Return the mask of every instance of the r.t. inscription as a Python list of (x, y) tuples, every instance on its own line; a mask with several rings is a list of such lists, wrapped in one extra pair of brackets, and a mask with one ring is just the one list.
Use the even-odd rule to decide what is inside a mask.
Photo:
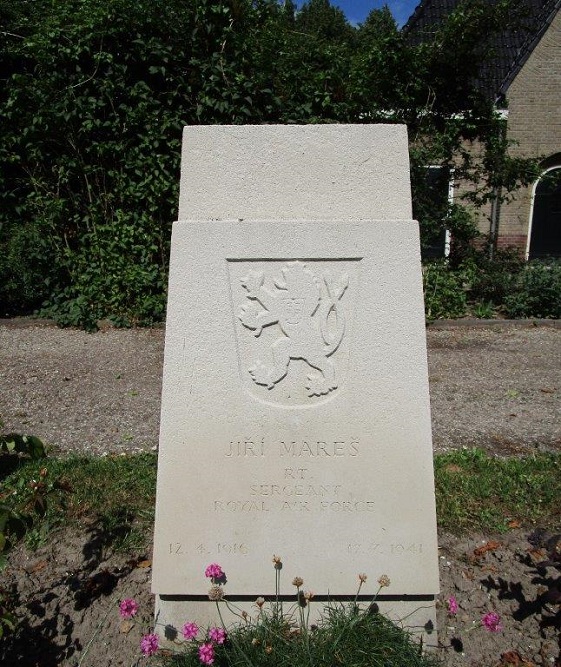
[(284, 478), (286, 479), (303, 480), (307, 478), (308, 470), (307, 468), (284, 468)]

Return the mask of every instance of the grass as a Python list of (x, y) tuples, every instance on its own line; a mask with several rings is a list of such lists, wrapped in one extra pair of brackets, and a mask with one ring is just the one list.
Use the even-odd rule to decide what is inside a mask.
[[(85, 525), (96, 526), (115, 549), (136, 552), (145, 549), (149, 540), (154, 517), (156, 468), (156, 454), (142, 454), (133, 456), (45, 458), (37, 461), (24, 462), (2, 480), (0, 475), (0, 502), (5, 502), (20, 514), (33, 516), (33, 523), (25, 538), (31, 546), (37, 546), (45, 541), (47, 533), (53, 528), (63, 525), (74, 526)], [(37, 493), (33, 486), (39, 480), (45, 485), (42, 494), (46, 500), (46, 511), (36, 518)]]
[(438, 523), (440, 528), (459, 534), (473, 531), (500, 532), (516, 527), (531, 528), (538, 524), (545, 528), (561, 528), (561, 455), (548, 453), (516, 458), (498, 458), (490, 456), (478, 449), (466, 449), (435, 457), (435, 481)]
[[(4, 478), (0, 475), (0, 500), (19, 512), (34, 512), (37, 498), (32, 481), (42, 480), (47, 491), (46, 512), (35, 520), (26, 538), (32, 547), (43, 543), (53, 528), (64, 525), (96, 525), (114, 547), (132, 552), (144, 550), (149, 542), (154, 513), (156, 468), (157, 457), (154, 453), (130, 456), (45, 458), (39, 461), (23, 462)], [(435, 456), (435, 481), (438, 524), (441, 529), (459, 534), (477, 531), (490, 532), (505, 531), (515, 527), (530, 528), (537, 526), (555, 529), (561, 529), (561, 454), (540, 454), (519, 458), (494, 458), (477, 449), (467, 449)]]
[[(409, 635), (380, 614), (341, 606), (327, 606), (323, 622), (309, 630), (305, 624), (296, 624), (285, 616), (269, 612), (261, 615), (259, 619), (238, 624), (229, 631), (227, 643), (216, 647), (215, 664), (227, 667), (250, 665), (254, 667), (297, 667), (349, 665), (356, 667), (432, 667), (438, 664), (433, 656), (422, 653), (418, 644), (412, 642)], [(184, 653), (172, 657), (167, 664), (177, 667), (200, 667), (201, 663), (197, 650), (197, 644), (191, 644)]]

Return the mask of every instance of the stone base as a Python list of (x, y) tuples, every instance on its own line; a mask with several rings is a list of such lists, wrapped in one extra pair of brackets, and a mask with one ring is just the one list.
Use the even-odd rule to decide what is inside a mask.
[[(165, 647), (166, 641), (171, 642), (176, 638), (181, 639), (181, 628), (186, 622), (195, 621), (200, 627), (221, 626), (221, 621), (215, 603), (207, 600), (196, 600), (170, 596), (156, 596), (155, 631), (161, 638)], [(437, 646), (436, 613), (434, 597), (430, 596), (415, 596), (415, 599), (399, 598), (378, 599), (377, 603), (380, 611), (395, 623), (407, 631), (428, 650), (434, 650)], [(245, 599), (240, 601), (229, 601), (229, 607), (224, 603), (220, 603), (220, 610), (224, 622), (227, 627), (242, 621), (241, 615), (243, 611), (255, 619), (257, 612), (255, 601)], [(324, 607), (324, 602), (314, 600), (310, 607), (309, 624), (316, 623), (320, 620)], [(282, 602), (285, 615), (298, 619), (298, 612), (295, 604), (293, 600)], [(266, 611), (269, 607), (269, 602), (263, 607)], [(366, 607), (368, 602), (362, 603)]]

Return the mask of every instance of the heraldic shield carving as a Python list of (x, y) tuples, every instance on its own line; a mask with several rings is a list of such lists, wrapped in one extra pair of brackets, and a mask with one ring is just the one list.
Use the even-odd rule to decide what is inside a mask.
[(246, 388), (256, 397), (269, 402), (291, 405), (311, 405), (334, 395), (342, 385), (347, 374), (352, 326), (352, 304), (358, 278), (358, 260), (351, 260), (229, 261), (230, 282), (242, 380)]

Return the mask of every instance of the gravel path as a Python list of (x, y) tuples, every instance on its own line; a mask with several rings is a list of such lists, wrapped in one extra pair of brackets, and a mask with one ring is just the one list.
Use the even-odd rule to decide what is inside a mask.
[(432, 410), (434, 449), (440, 451), (465, 446), (478, 445), (498, 454), (522, 454), (541, 449), (561, 449), (561, 328), (557, 326), (540, 326), (519, 323), (481, 326), (433, 326), (428, 329), (429, 378)]
[[(47, 323), (24, 319), (0, 320), (0, 416), (4, 432), (22, 432), (39, 436), (59, 452), (77, 451), (97, 454), (146, 450), (157, 446), (164, 337), (163, 329), (104, 330), (94, 334), (72, 329), (59, 329)], [(500, 454), (517, 454), (546, 449), (561, 449), (561, 327), (557, 321), (547, 326), (528, 323), (474, 325), (435, 324), (427, 329), (434, 451), (477, 445)]]

